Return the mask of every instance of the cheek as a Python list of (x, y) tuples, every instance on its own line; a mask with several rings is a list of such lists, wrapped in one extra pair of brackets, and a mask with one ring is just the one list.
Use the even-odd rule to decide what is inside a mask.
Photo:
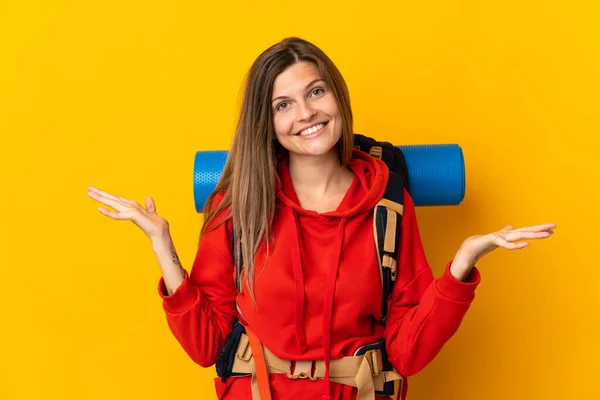
[(290, 118), (287, 118), (287, 116), (281, 113), (274, 116), (273, 121), (276, 136), (279, 138), (281, 136), (285, 137), (285, 136), (289, 135), (291, 128), (292, 124)]
[(335, 128), (334, 128), (336, 132), (340, 131), (341, 133), (342, 121), (342, 116), (336, 102), (335, 103), (335, 99), (331, 99), (333, 100), (327, 103), (322, 110), (331, 118), (335, 118)]
[(329, 94), (326, 98), (324, 98), (323, 106), (322, 110), (328, 115), (331, 117), (339, 117), (340, 115), (339, 109), (337, 103), (333, 94)]

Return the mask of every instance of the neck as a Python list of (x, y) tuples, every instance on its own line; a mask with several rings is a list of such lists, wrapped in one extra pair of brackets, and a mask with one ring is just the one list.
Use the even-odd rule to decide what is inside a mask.
[(325, 155), (321, 156), (307, 156), (294, 154), (290, 154), (289, 161), (289, 169), (290, 175), (294, 188), (297, 193), (310, 193), (314, 195), (321, 195), (325, 196), (331, 189), (335, 190), (336, 187), (340, 185), (349, 171), (341, 165), (337, 151), (332, 151)]

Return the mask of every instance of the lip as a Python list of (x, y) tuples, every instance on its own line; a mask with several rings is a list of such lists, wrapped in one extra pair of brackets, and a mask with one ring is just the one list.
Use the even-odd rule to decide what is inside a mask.
[[(314, 124), (299, 131), (297, 132), (295, 136), (297, 136), (302, 139), (310, 139), (320, 135), (325, 129), (328, 125), (329, 121), (324, 121), (326, 122), (319, 122)], [(300, 132), (301, 132), (306, 129), (307, 129), (320, 124), (324, 124), (323, 128), (319, 129), (319, 130), (308, 135), (302, 136), (300, 136)]]

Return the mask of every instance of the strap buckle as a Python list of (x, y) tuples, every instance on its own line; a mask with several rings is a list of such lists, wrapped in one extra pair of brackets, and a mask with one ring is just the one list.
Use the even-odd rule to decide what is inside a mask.
[(380, 374), (383, 369), (383, 363), (381, 351), (378, 348), (373, 350), (368, 350), (364, 355), (364, 356), (368, 363), (371, 370), (372, 375), (377, 376)]
[(383, 152), (383, 150), (381, 146), (372, 146), (369, 152), (369, 155), (374, 158), (377, 159), (382, 160)]
[(390, 256), (386, 254), (384, 254), (382, 263), (382, 267), (389, 268), (391, 272), (391, 277), (392, 281), (396, 281), (397, 269), (397, 263), (395, 259)]
[(318, 378), (313, 375), (314, 361), (296, 361), (294, 368), (294, 373), (291, 373), (291, 362), (290, 365), (290, 372), (287, 372), (287, 377), (293, 380), (298, 379), (309, 379), (312, 381), (316, 381)]
[(240, 338), (240, 341), (236, 352), (236, 356), (240, 359), (244, 361), (249, 361), (252, 356), (252, 353), (249, 344), (249, 339), (247, 335), (242, 334)]

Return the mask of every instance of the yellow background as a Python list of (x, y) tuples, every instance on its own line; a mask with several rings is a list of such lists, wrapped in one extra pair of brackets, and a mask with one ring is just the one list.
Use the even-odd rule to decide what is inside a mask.
[(1, 280), (0, 399), (214, 399), (213, 371), (192, 364), (169, 332), (156, 290), (159, 270), (146, 237), (129, 222), (110, 220), (96, 211), (97, 204), (86, 196), (86, 186), (93, 185), (138, 201), (154, 195), (159, 212), (170, 221), (181, 260), (188, 268), (193, 260), (202, 219), (194, 210), (192, 190), (193, 157), (197, 149), (227, 149), (235, 121), (240, 85), (249, 65), (262, 50), (286, 36), (297, 35), (319, 44), (339, 66), (349, 85), (356, 121), (355, 130), (400, 144), (459, 143), (464, 151), (467, 170), (467, 195), (460, 207), (418, 208), (420, 227), (429, 260), (436, 276), (468, 235), (494, 231), (509, 223), (519, 226), (551, 221), (560, 225), (554, 237), (517, 252), (498, 250), (481, 260), (483, 282), (460, 330), (428, 368), (410, 380), (409, 399), (600, 399), (598, 380), (600, 356), (598, 237), (599, 127), (599, 7), (597, 1), (489, 0), (442, 0), (426, 2), (305, 1), (297, 2), (106, 1), (102, 2), (9, 0), (0, 2), (0, 211)]

